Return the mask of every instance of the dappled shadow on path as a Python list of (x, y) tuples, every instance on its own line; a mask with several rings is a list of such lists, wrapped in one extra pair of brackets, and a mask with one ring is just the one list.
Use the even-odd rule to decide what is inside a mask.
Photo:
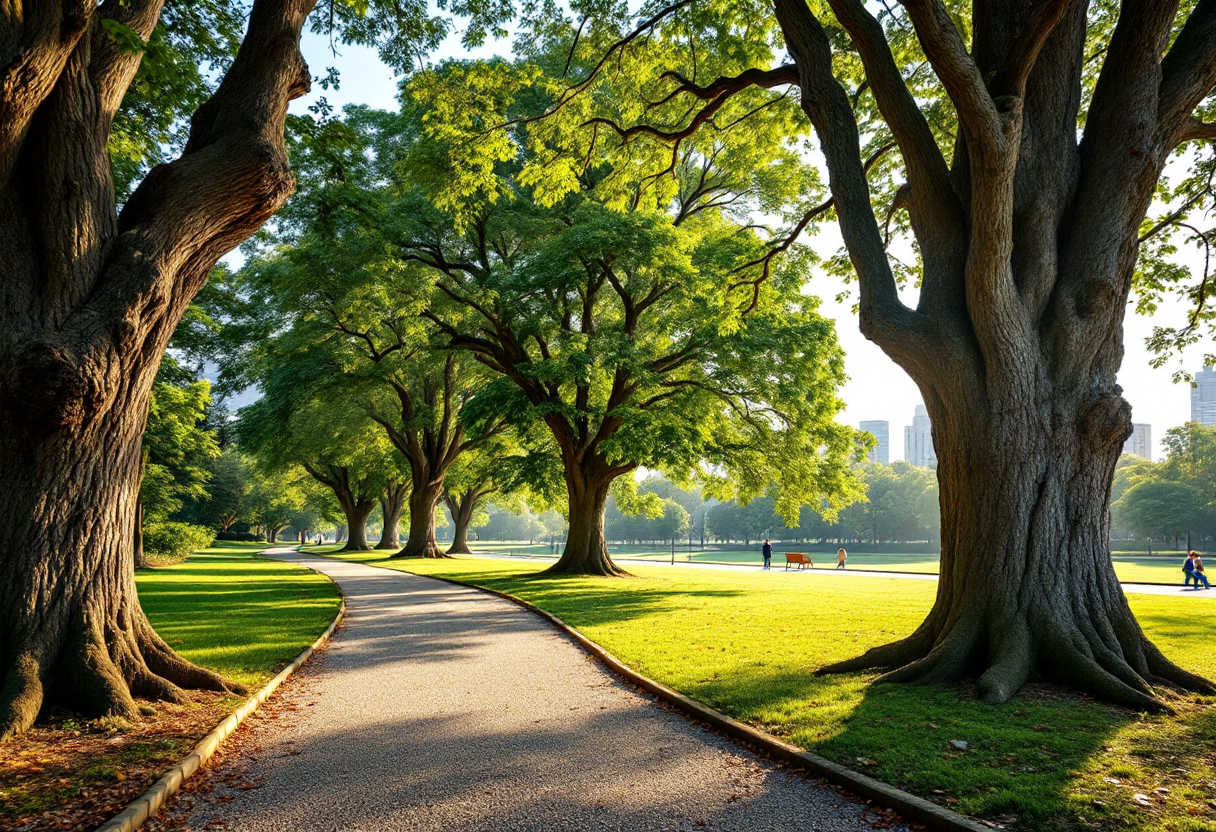
[(304, 669), (283, 707), (284, 719), (268, 719), (252, 734), (260, 749), (247, 763), (244, 783), (223, 768), (215, 773), (216, 791), (189, 817), (190, 828), (203, 829), (214, 817), (239, 830), (511, 830), (542, 832), (597, 830), (733, 830), (755, 832), (810, 830), (865, 832), (864, 806), (781, 771), (707, 733), (614, 680), (543, 620), (504, 599), (408, 574), (331, 563), (318, 564), (342, 583), (349, 617), (329, 647)]

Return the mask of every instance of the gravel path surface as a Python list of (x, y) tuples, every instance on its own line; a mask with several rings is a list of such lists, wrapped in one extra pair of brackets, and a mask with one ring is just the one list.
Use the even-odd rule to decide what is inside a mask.
[(577, 832), (662, 830), (666, 832), (712, 830), (870, 832), (872, 816), (863, 804), (816, 782), (786, 772), (690, 722), (616, 680), (548, 624), (506, 600), (418, 576), (287, 552), (274, 555), (312, 567), (339, 582), (347, 602), (347, 619), (328, 647), (279, 692), (276, 704), (238, 736), (225, 761), (205, 774), (156, 827), (237, 832), (394, 832), (398, 830)]

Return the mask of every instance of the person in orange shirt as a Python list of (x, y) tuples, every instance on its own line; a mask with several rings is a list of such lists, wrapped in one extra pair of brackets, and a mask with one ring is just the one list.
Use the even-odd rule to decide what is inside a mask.
[(837, 555), (837, 562), (836, 569), (846, 569), (847, 551), (843, 548), (839, 548)]

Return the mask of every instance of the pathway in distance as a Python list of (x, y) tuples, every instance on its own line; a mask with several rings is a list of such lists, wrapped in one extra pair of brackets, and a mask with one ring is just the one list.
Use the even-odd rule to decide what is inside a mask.
[(328, 647), (281, 690), (271, 719), (261, 719), (224, 763), (202, 776), (204, 787), (170, 811), (169, 828), (235, 832), (440, 832), (608, 832), (735, 830), (751, 832), (872, 832), (863, 803), (788, 773), (684, 719), (617, 681), (552, 626), (514, 604), (484, 593), (408, 574), (277, 550), (273, 556), (305, 564), (337, 580), (347, 600), (347, 619)]

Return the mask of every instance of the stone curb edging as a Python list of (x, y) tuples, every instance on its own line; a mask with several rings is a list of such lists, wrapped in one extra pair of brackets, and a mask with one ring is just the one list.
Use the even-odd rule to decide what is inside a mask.
[(324, 632), (291, 663), (237, 709), (226, 717), (205, 737), (198, 743), (193, 751), (168, 771), (153, 785), (123, 811), (97, 828), (94, 832), (134, 832), (159, 811), (181, 787), (185, 781), (197, 772), (214, 754), (225, 740), (253, 713), (309, 658), (328, 641), (345, 615), (346, 608), (344, 598), (335, 617)]
[(527, 601), (496, 590), (477, 586), (454, 579), (428, 575), (418, 576), (484, 592), (503, 598), (547, 620), (615, 674), (731, 738), (847, 789), (853, 793), (895, 810), (908, 819), (940, 832), (990, 832), (992, 827), (838, 764), (818, 755), (802, 750), (775, 737), (731, 718), (629, 668), (603, 648), (568, 625), (560, 618)]

